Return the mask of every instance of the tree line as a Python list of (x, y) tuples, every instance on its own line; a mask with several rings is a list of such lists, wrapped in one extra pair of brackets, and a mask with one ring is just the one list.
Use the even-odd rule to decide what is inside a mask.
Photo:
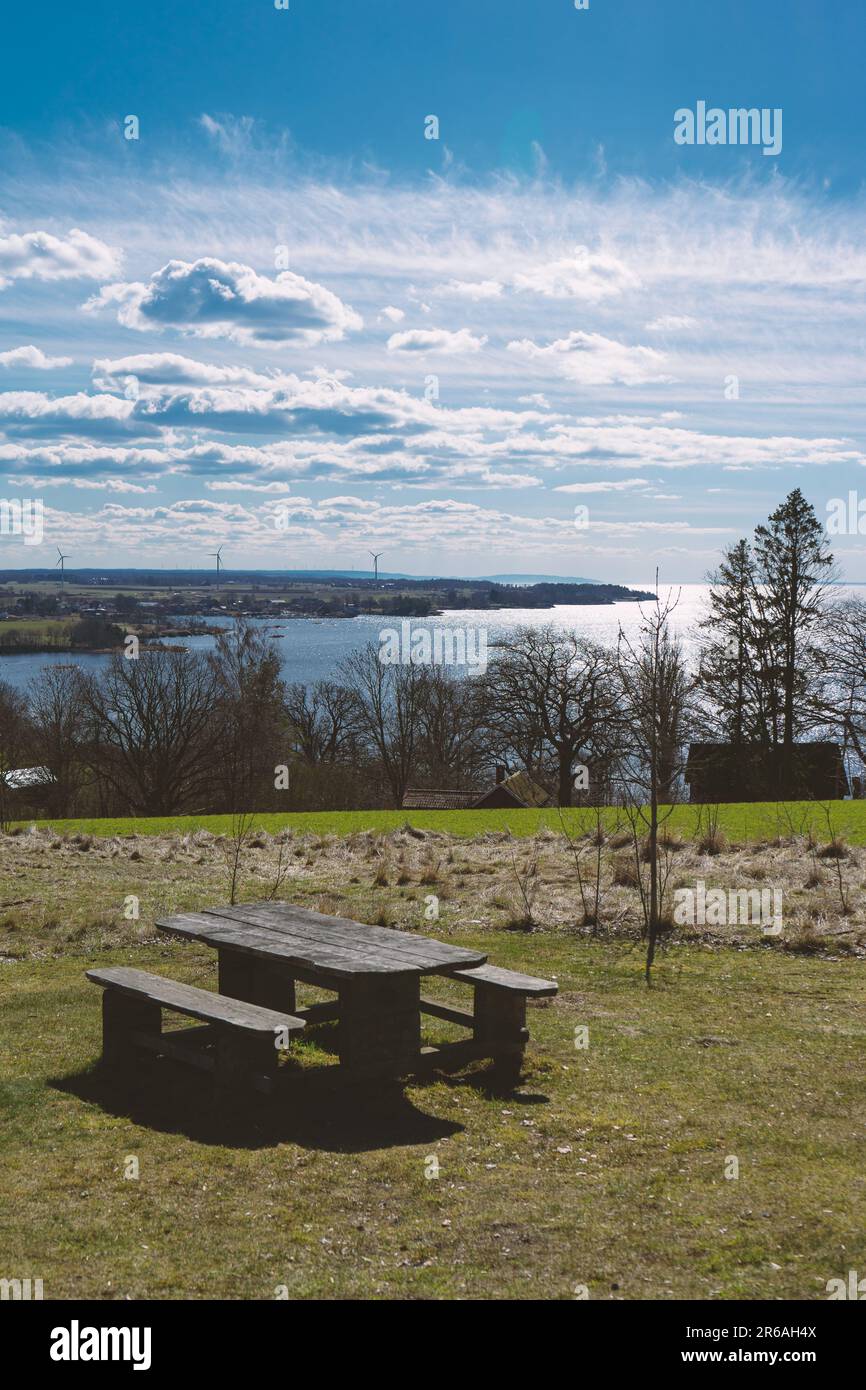
[(609, 647), (551, 626), (522, 628), (491, 650), (486, 670), (457, 677), (441, 666), (384, 664), (374, 643), (349, 657), (332, 679), (305, 685), (284, 683), (277, 652), (264, 632), (242, 619), (219, 637), (212, 653), (144, 649), (134, 661), (117, 652), (98, 675), (69, 664), (45, 666), (23, 694), (0, 681), (0, 816), (9, 817), (13, 800), (2, 779), (7, 769), (38, 766), (51, 774), (43, 788), (15, 795), (16, 814), (31, 795), (41, 814), (106, 816), (399, 806), (408, 787), (467, 789), (489, 785), (496, 765), (525, 770), (560, 805), (675, 800), (681, 789), (684, 750), (694, 738), (776, 749), (784, 766), (799, 741), (832, 736), (863, 760), (866, 747), (866, 603), (832, 599), (833, 561), (814, 510), (796, 489), (753, 536), (728, 548), (711, 580), (708, 612), (695, 635), (691, 660), (673, 630), (676, 593), (644, 606), (641, 630)]

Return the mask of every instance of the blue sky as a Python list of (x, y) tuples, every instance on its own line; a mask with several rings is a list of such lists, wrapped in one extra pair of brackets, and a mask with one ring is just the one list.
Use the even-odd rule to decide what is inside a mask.
[[(5, 76), (0, 105), (0, 496), (45, 498), (46, 550), (0, 534), (0, 567), (39, 564), (59, 543), (76, 564), (197, 564), (220, 543), (230, 566), (364, 565), (367, 548), (383, 549), (387, 569), (475, 574), (516, 569), (645, 582), (657, 564), (668, 581), (700, 579), (724, 546), (752, 528), (795, 485), (818, 507), (863, 486), (866, 222), (861, 168), (865, 94), (860, 72), (866, 13), (857, 3), (687, 4), (557, 0), (413, 3), (292, 0), (285, 12), (262, 0), (194, 6), (50, 3), (4, 17)], [(706, 107), (782, 110), (780, 154), (766, 156), (760, 145), (677, 145), (675, 112)], [(862, 537), (833, 539), (847, 577), (866, 580)], [(138, 139), (124, 139), (127, 116), (138, 118)]]

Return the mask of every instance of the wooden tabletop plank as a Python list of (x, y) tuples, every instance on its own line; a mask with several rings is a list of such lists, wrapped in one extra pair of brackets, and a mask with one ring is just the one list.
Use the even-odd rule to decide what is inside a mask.
[(483, 964), (487, 958), (485, 953), (430, 938), (323, 914), (285, 902), (205, 909), (205, 915), (225, 920), (246, 922), (278, 934), (304, 938), (312, 942), (331, 943), (374, 960), (391, 960), (404, 966), (410, 962), (427, 972), (457, 968), (469, 968)]
[(349, 952), (328, 943), (320, 943), (262, 929), (240, 922), (234, 922), (204, 914), (182, 914), (155, 922), (158, 928), (170, 934), (259, 957), (265, 957), (338, 978), (356, 978), (366, 975), (421, 974), (418, 964), (406, 962), (399, 964), (391, 959), (380, 960), (358, 953)]

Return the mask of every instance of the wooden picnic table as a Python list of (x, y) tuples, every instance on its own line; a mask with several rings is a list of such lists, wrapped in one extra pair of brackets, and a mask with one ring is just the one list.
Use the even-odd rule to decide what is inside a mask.
[[(484, 965), (487, 954), (422, 936), (329, 916), (282, 901), (262, 904), (211, 908), (201, 912), (176, 915), (156, 921), (157, 928), (174, 936), (203, 943), (218, 950), (219, 993), (300, 1017), (312, 1022), (338, 1018), (338, 1051), (341, 1064), (349, 1073), (359, 1076), (414, 1072), (421, 1057), (421, 978), (430, 975), (446, 975)], [(299, 981), (337, 993), (337, 1002), (295, 1008), (295, 983)]]

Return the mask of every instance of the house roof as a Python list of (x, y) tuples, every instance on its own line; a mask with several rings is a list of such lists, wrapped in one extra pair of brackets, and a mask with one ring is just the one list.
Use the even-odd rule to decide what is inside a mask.
[(530, 778), (527, 773), (519, 771), (497, 783), (492, 784), (483, 790), (429, 789), (407, 789), (401, 802), (402, 809), (474, 809), (495, 792), (503, 790), (521, 807), (537, 807), (549, 804), (549, 794)]
[(550, 798), (548, 792), (531, 778), (525, 771), (518, 771), (505, 778), (500, 785), (505, 787), (527, 807), (540, 807), (549, 804)]
[(466, 791), (446, 789), (407, 789), (403, 797), (401, 805), (405, 809), (470, 809), (478, 802), (478, 791)]

